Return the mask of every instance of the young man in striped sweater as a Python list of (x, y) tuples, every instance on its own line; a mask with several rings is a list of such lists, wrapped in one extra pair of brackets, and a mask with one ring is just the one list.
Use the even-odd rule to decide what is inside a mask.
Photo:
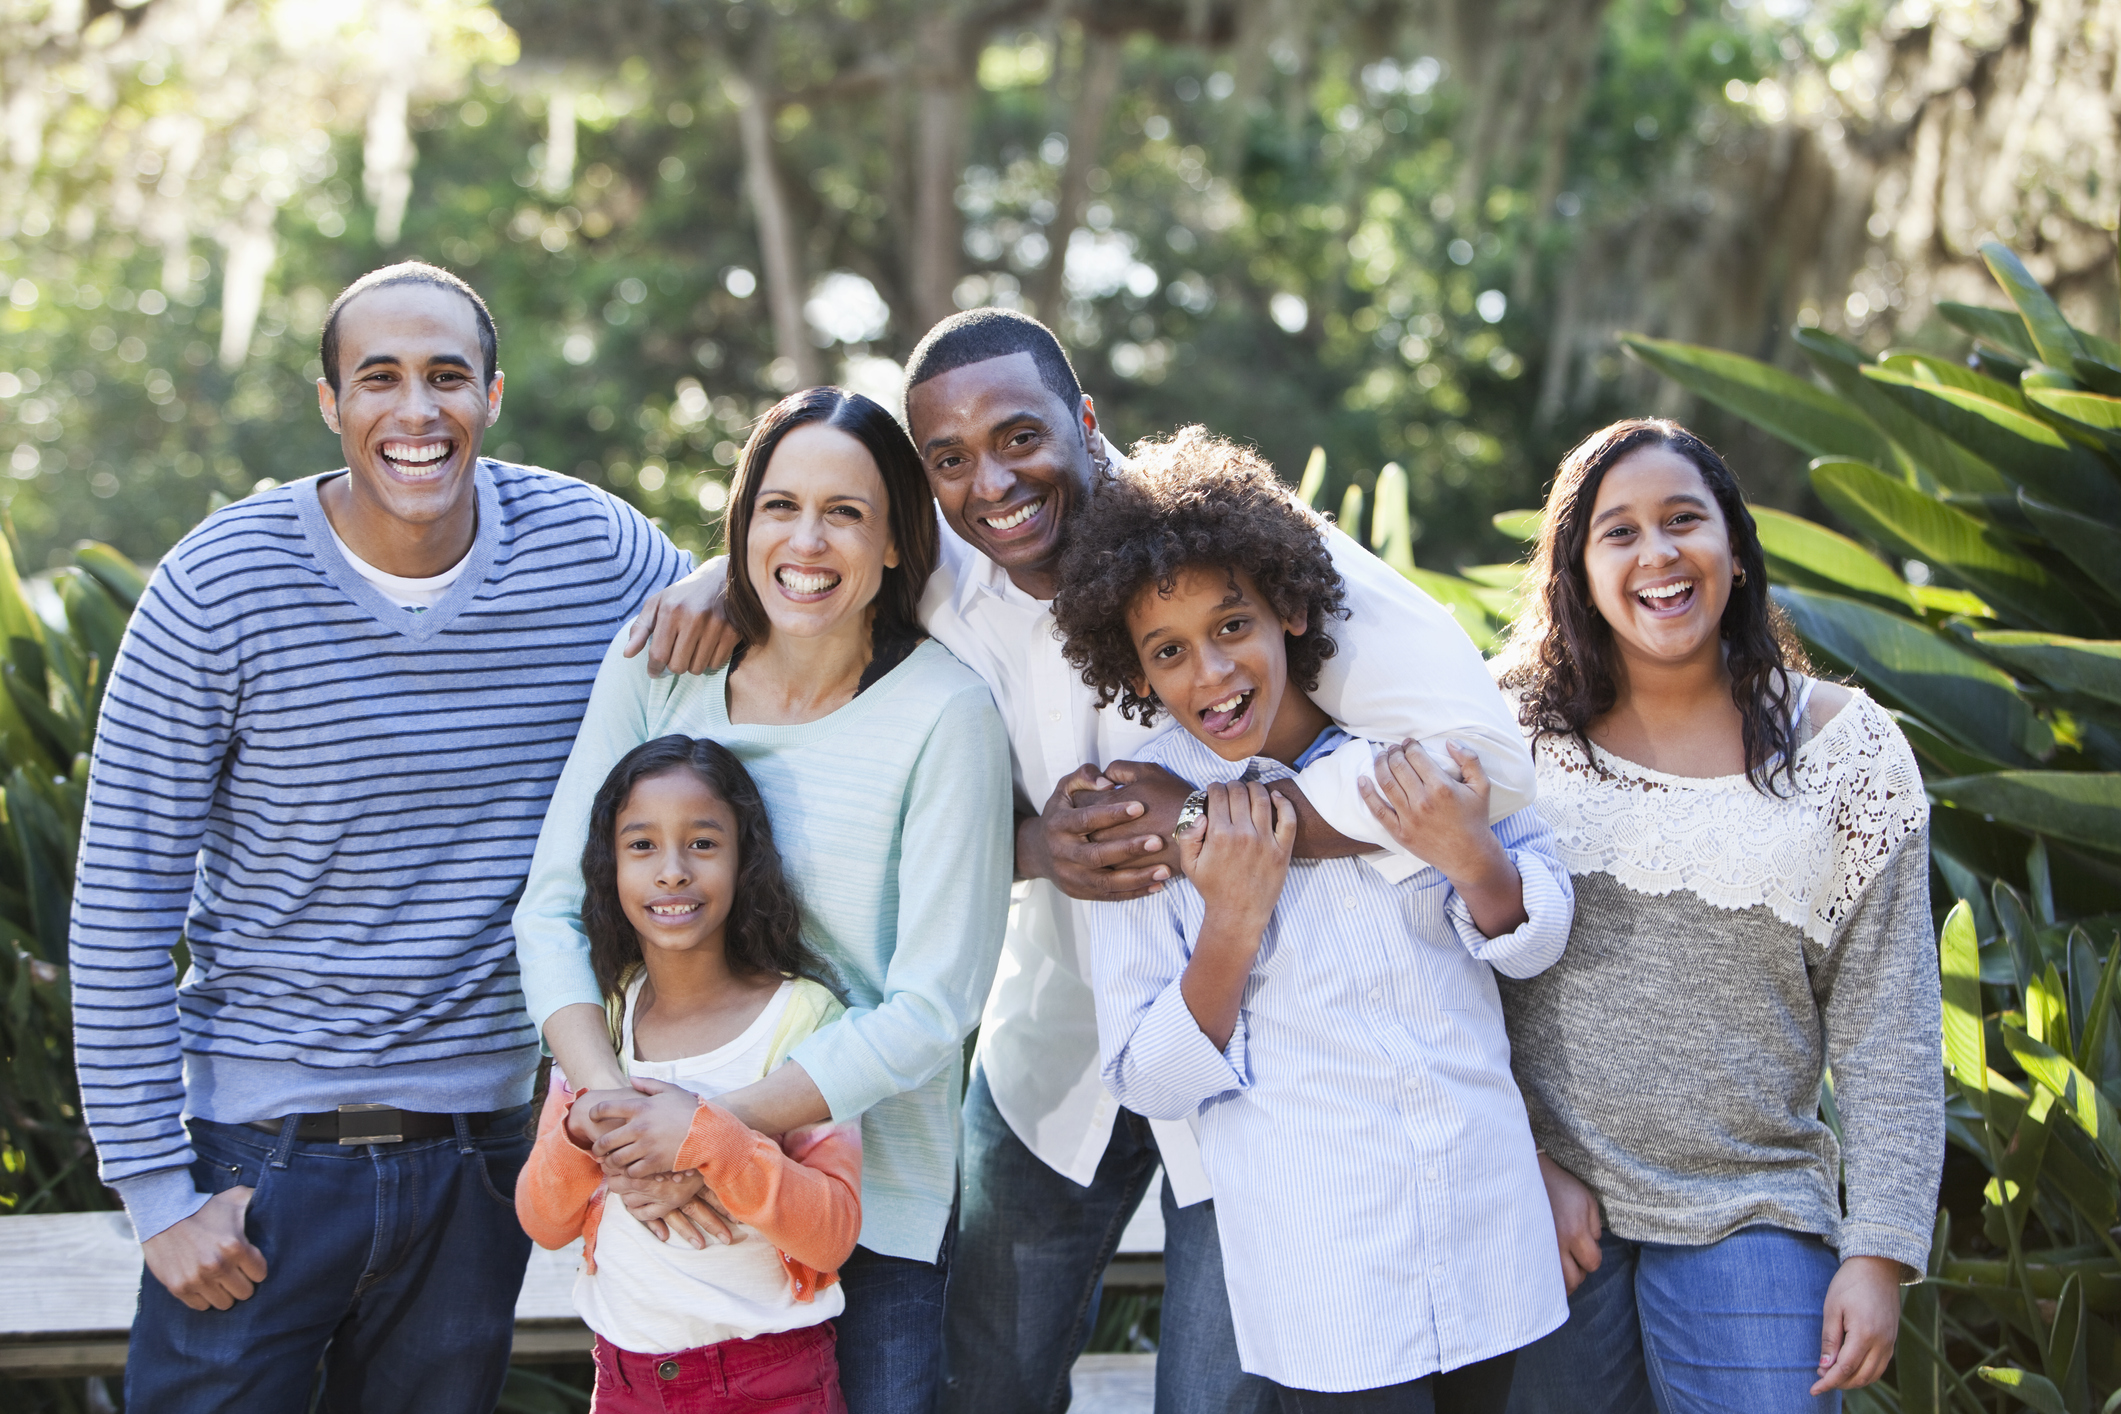
[[(611, 636), (654, 595), (666, 625), (686, 618), (688, 558), (629, 506), (579, 481), (478, 456), (503, 398), (493, 320), (472, 288), (435, 267), (406, 263), (369, 274), (339, 297), (324, 324), (319, 404), (343, 446), (348, 469), (292, 482), (217, 512), (178, 543), (154, 574), (111, 672), (91, 774), (71, 929), (79, 1078), (104, 1180), (122, 1194), (147, 1262), (126, 1372), (127, 1407), (158, 1412), (306, 1408), (322, 1361), (326, 1410), (490, 1411), (500, 1392), (528, 1245), (508, 1196), (523, 1159), (536, 1044), (520, 994), (510, 920), (547, 802)], [(181, 939), (191, 964), (180, 985), (171, 955)]]

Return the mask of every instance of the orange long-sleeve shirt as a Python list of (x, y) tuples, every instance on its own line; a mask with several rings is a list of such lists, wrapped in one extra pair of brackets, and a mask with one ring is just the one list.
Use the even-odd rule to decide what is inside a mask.
[[(837, 1281), (837, 1269), (853, 1251), (861, 1226), (860, 1196), (861, 1144), (858, 1124), (809, 1126), (778, 1141), (751, 1130), (721, 1108), (702, 1098), (676, 1160), (679, 1170), (698, 1169), (724, 1213), (754, 1228), (778, 1249), (796, 1300), (807, 1301)], [(586, 1269), (594, 1273), (596, 1233), (603, 1211), (606, 1191), (600, 1162), (571, 1139), (565, 1122), (578, 1094), (556, 1078), (540, 1116), (537, 1140), (516, 1185), (515, 1200), (520, 1223), (538, 1245), (554, 1250), (582, 1236)]]

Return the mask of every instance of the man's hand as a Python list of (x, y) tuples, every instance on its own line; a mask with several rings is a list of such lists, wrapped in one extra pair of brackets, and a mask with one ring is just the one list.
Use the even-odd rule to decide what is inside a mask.
[(606, 1183), (611, 1193), (618, 1195), (629, 1213), (661, 1241), (677, 1240), (695, 1249), (703, 1249), (709, 1239), (725, 1245), (736, 1240), (735, 1224), (715, 1204), (702, 1176), (696, 1169), (647, 1177), (607, 1176)]
[[(1049, 879), (1069, 897), (1095, 901), (1122, 901), (1156, 893), (1171, 876), (1171, 868), (1163, 862), (1146, 862), (1166, 848), (1158, 834), (1122, 829), (1123, 838), (1093, 841), (1091, 835), (1138, 820), (1146, 808), (1140, 800), (1093, 799), (1114, 788), (1114, 780), (1087, 763), (1058, 783), (1039, 817), (1018, 823), (1017, 871), (1020, 877)], [(1070, 797), (1078, 793), (1090, 794), (1094, 801), (1077, 807)]]
[(1538, 1160), (1550, 1204), (1567, 1291), (1572, 1295), (1590, 1273), (1597, 1270), (1603, 1261), (1599, 1243), (1602, 1227), (1596, 1195), (1582, 1182), (1543, 1153)]
[(1883, 1374), (1894, 1353), (1901, 1312), (1899, 1288), (1902, 1269), (1898, 1262), (1875, 1256), (1854, 1256), (1843, 1261), (1831, 1282), (1824, 1304), (1818, 1379), (1809, 1392), (1815, 1397), (1833, 1389), (1852, 1390), (1869, 1385)]
[(577, 1096), (567, 1114), (565, 1122), (567, 1137), (580, 1149), (592, 1151), (601, 1135), (623, 1123), (642, 1096), (629, 1085), (618, 1087), (583, 1090)]
[[(635, 1076), (630, 1083), (637, 1094), (627, 1098), (597, 1099), (590, 1107), (589, 1122), (601, 1130), (589, 1151), (601, 1160), (608, 1175), (644, 1178), (673, 1171), (676, 1167), (676, 1156), (688, 1135), (700, 1098), (692, 1092), (664, 1081)], [(584, 1101), (576, 1101), (575, 1111), (584, 1109)]]
[[(1131, 826), (1109, 827), (1092, 835), (1093, 842), (1102, 842), (1127, 834), (1138, 835), (1147, 832), (1168, 840), (1176, 825), (1179, 812), (1194, 788), (1190, 782), (1155, 764), (1122, 760), (1110, 763), (1101, 775), (1110, 783), (1107, 800), (1111, 802), (1140, 802), (1144, 807)], [(1092, 800), (1086, 797), (1076, 803), (1088, 805)]]
[(235, 1303), (249, 1298), (268, 1273), (264, 1256), (245, 1236), (245, 1219), (254, 1188), (236, 1186), (213, 1196), (198, 1211), (141, 1244), (146, 1268), (178, 1299), (194, 1311), (230, 1309)]
[(672, 669), (682, 673), (705, 674), (719, 669), (731, 656), (739, 639), (725, 616), (723, 606), (726, 560), (717, 558), (696, 569), (693, 573), (648, 597), (631, 626), (623, 656), (631, 658), (647, 647), (650, 676), (659, 678)]

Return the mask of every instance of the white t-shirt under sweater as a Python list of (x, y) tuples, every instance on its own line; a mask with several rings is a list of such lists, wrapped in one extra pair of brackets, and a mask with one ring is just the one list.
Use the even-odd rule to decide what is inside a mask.
[(371, 565), (355, 553), (333, 527), (330, 531), (337, 548), (357, 574), (392, 602), (415, 612), (424, 611), (440, 601), (459, 577), (470, 559), (470, 551), (454, 565), (437, 575), (417, 578), (392, 575)]
[[(580, 1272), (573, 1293), (575, 1307), (590, 1328), (621, 1349), (646, 1354), (672, 1353), (720, 1342), (810, 1326), (837, 1316), (844, 1308), (844, 1293), (836, 1283), (806, 1302), (796, 1300), (776, 1246), (747, 1224), (735, 1223), (736, 1242), (726, 1246), (712, 1242), (697, 1251), (680, 1240), (661, 1241), (627, 1211), (619, 1196), (606, 1194), (596, 1241), (596, 1273)], [(665, 1062), (635, 1060), (633, 1021), (643, 976), (627, 989), (621, 1052), (628, 1075), (667, 1081), (709, 1099), (754, 1082), (765, 1074), (776, 1030), (788, 1007), (796, 984), (786, 980), (751, 1025), (737, 1038), (706, 1054)]]

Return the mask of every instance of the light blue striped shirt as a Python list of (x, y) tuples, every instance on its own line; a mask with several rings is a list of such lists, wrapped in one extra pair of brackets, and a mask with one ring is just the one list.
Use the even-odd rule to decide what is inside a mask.
[[(1429, 867), (1394, 885), (1357, 859), (1295, 860), (1262, 943), (1229, 1045), (1219, 1051), (1198, 1028), (1178, 985), (1204, 919), (1202, 895), (1181, 878), (1153, 897), (1092, 909), (1094, 973), (1104, 1080), (1123, 1105), (1154, 1118), (1197, 1117), (1203, 1161), (1212, 1184), (1242, 1367), (1292, 1388), (1339, 1392), (1385, 1387), (1515, 1350), (1562, 1324), (1568, 1310), (1552, 1222), (1522, 1099), (1513, 1079), (1493, 967), (1514, 978), (1535, 975), (1561, 957), (1571, 924), (1574, 894), (1547, 827), (1529, 807), (1493, 826), (1520, 872), (1528, 921), (1513, 933), (1486, 939), (1442, 872)], [(1228, 762), (1181, 729), (1154, 740), (1145, 756), (1196, 784), (1294, 775), (1277, 761)], [(1323, 735), (1312, 752), (1344, 740), (1336, 730)]]

